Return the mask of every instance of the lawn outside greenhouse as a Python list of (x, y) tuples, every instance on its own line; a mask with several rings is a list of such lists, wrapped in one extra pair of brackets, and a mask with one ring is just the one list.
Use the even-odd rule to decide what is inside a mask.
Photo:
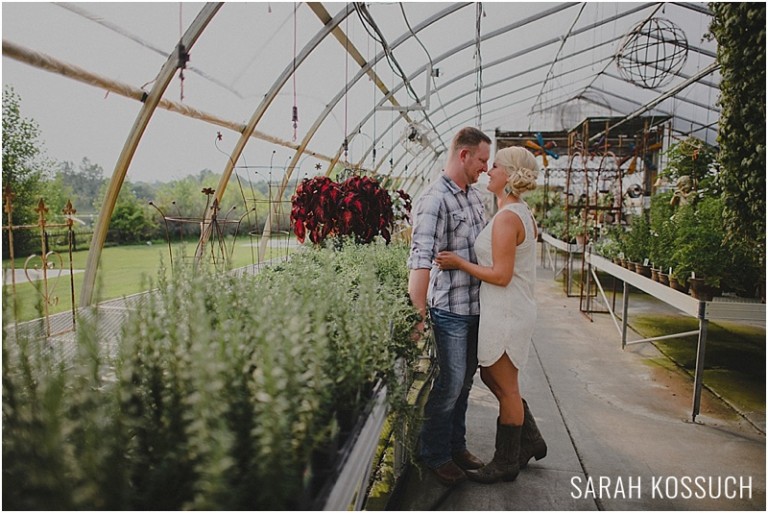
[[(765, 3), (445, 3), (398, 3), (3, 3), (3, 418), (3, 509), (16, 510), (718, 510), (766, 510), (765, 411)], [(498, 150), (521, 146), (537, 161), (535, 188), (521, 195), (537, 222), (534, 283), (537, 317), (527, 362), (518, 375), (520, 388), (547, 446), (510, 480), (488, 485), (468, 480), (449, 486), (418, 457), (425, 404), (440, 373), (434, 333), (413, 337), (420, 315), (409, 297), (415, 221), (420, 202), (457, 158), (453, 138), (464, 126), (478, 129), (492, 142), (476, 184), (487, 221), (499, 210), (488, 176)], [(504, 457), (498, 432), (499, 403), (477, 371), (469, 395), (466, 425), (467, 448), (485, 462)]]

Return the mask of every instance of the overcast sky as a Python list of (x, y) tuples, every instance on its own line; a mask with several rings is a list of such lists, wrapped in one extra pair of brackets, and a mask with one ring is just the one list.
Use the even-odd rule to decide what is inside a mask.
[[(180, 3), (104, 3), (75, 5), (124, 31), (122, 35), (62, 6), (45, 3), (3, 3), (2, 7), (2, 26), (4, 39), (133, 87), (147, 90), (165, 60), (164, 54), (178, 42), (180, 19), (185, 31), (203, 4)], [(48, 156), (58, 161), (70, 161), (78, 165), (84, 157), (103, 167), (107, 178), (111, 175), (126, 138), (141, 107), (140, 103), (57, 74), (44, 71), (4, 56), (2, 60), (2, 84), (12, 86), (21, 98), (22, 114), (38, 123)], [(239, 135), (216, 126), (157, 109), (141, 142), (126, 178), (135, 181), (172, 180), (205, 169), (221, 172)], [(231, 45), (220, 37), (228, 12), (223, 8), (217, 16), (220, 25), (207, 28), (209, 39), (218, 38), (219, 61), (240, 63), (216, 71), (200, 61), (204, 51), (192, 48), (190, 66), (202, 67), (204, 72), (243, 91), (249, 77), (243, 73), (259, 71), (250, 62), (273, 65), (278, 69), (290, 62), (290, 51), (275, 56), (249, 45)], [(242, 100), (188, 70), (184, 82), (184, 104), (235, 122), (245, 123), (261, 98), (255, 95)], [(258, 141), (253, 141), (239, 164), (250, 166), (265, 177), (271, 163), (275, 177), (294, 153), (291, 149), (279, 147), (258, 152)], [(270, 31), (285, 30), (293, 3), (271, 3), (242, 4), (240, 11), (261, 20)], [(181, 82), (177, 74), (163, 97), (181, 103)], [(308, 91), (302, 97), (322, 107), (322, 101)], [(278, 135), (290, 140), (290, 131)], [(303, 167), (309, 169), (309, 161)]]

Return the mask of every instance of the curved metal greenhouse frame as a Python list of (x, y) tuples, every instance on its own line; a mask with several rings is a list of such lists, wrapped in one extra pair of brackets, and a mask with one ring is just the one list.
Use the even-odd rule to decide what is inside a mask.
[[(438, 172), (453, 132), (464, 125), (476, 125), (488, 133), (562, 131), (572, 128), (561, 126), (567, 109), (584, 118), (607, 116), (614, 120), (607, 130), (616, 131), (641, 115), (670, 119), (671, 137), (696, 136), (714, 145), (720, 112), (715, 103), (719, 81), (715, 42), (703, 39), (712, 16), (705, 4), (683, 3), (421, 3), (387, 4), (260, 3), (250, 4), (207, 3), (193, 16), (183, 11), (196, 4), (68, 4), (4, 5), (4, 84), (15, 86), (23, 73), (18, 63), (33, 67), (39, 82), (54, 89), (46, 109), (56, 114), (69, 99), (55, 96), (62, 78), (142, 103), (128, 131), (87, 126), (82, 129), (123, 141), (96, 221), (80, 295), (81, 307), (92, 303), (100, 258), (118, 196), (142, 146), (159, 145), (160, 133), (168, 149), (176, 143), (203, 156), (199, 165), (222, 173), (213, 197), (220, 202), (237, 169), (263, 169), (280, 174), (260, 242), (259, 259), (263, 260), (271, 233), (271, 218), (303, 171), (302, 164), (312, 159), (316, 173), (328, 176), (342, 168), (386, 176), (415, 197)], [(613, 70), (619, 44), (645, 23), (662, 16), (688, 38), (672, 42), (678, 55), (684, 50), (687, 60), (670, 72), (669, 85), (659, 89), (644, 88), (621, 78), (620, 70)], [(183, 122), (188, 118), (238, 134), (230, 149), (205, 152), (204, 134)], [(428, 129), (428, 143), (406, 150), (399, 135), (414, 122)], [(141, 86), (159, 53), (166, 59), (153, 79)], [(266, 155), (270, 165), (246, 166), (246, 150), (252, 150), (257, 161)], [(182, 99), (175, 101), (168, 98), (178, 73)], [(64, 43), (71, 37), (93, 46), (92, 51)], [(272, 165), (277, 152), (290, 151), (283, 166)], [(279, 120), (292, 107), (293, 131)], [(201, 224), (201, 244), (207, 236), (210, 211)], [(184, 101), (184, 79), (193, 89), (191, 103)], [(171, 28), (174, 8), (178, 8), (178, 38)], [(118, 56), (112, 61), (97, 58), (105, 49)], [(77, 135), (61, 132), (53, 136), (64, 141)], [(95, 111), (80, 113), (97, 125)], [(157, 110), (182, 115), (171, 121)], [(298, 100), (303, 107), (299, 129)]]

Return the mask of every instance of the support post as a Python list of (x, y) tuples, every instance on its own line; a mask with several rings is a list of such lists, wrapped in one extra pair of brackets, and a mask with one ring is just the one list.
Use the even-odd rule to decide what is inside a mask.
[(698, 310), (699, 328), (699, 333), (697, 349), (696, 366), (694, 378), (694, 390), (692, 410), (692, 422), (695, 422), (696, 417), (700, 412), (701, 393), (703, 377), (708, 321), (706, 318), (706, 301), (700, 301)]
[(625, 349), (626, 345), (627, 337), (628, 312), (629, 294), (629, 284), (625, 281), (623, 284), (622, 311), (622, 349)]

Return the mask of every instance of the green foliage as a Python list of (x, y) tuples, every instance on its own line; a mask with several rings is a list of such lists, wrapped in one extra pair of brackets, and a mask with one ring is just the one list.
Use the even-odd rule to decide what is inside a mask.
[(719, 160), (721, 165), (720, 184), (724, 193), (725, 209), (724, 222), (729, 238), (739, 239), (739, 243), (751, 246), (753, 252), (758, 254), (764, 280), (766, 226), (765, 221), (766, 119), (765, 102), (766, 66), (766, 3), (745, 3), (716, 2), (708, 4), (714, 15), (710, 29), (718, 44), (718, 60), (722, 77), (719, 103), (722, 109), (719, 122), (718, 142), (720, 146)]
[[(13, 202), (12, 223), (16, 225), (37, 224), (38, 217), (35, 211), (42, 191), (41, 183), (48, 165), (43, 152), (43, 144), (39, 141), (40, 133), (38, 126), (33, 120), (23, 117), (21, 113), (21, 99), (11, 86), (5, 86), (3, 90), (2, 109), (2, 188), (10, 187), (14, 195)], [(33, 232), (24, 230), (17, 233), (14, 239), (15, 255), (25, 255), (40, 249)], [(3, 216), (2, 225), (6, 225), (8, 221), (5, 209), (5, 196), (3, 196)], [(8, 258), (7, 245), (3, 243), (3, 258)]]
[(630, 222), (629, 230), (626, 234), (623, 243), (623, 250), (625, 258), (632, 262), (639, 263), (643, 263), (644, 259), (649, 257), (649, 252), (651, 245), (651, 236), (650, 223), (645, 212), (639, 215), (633, 216)]
[(55, 178), (65, 187), (69, 189), (70, 194), (69, 198), (80, 213), (97, 213), (104, 196), (104, 188), (106, 181), (103, 168), (99, 164), (93, 163), (87, 158), (83, 158), (78, 169), (75, 169), (74, 164), (70, 162), (62, 162)]
[(694, 272), (697, 277), (704, 278), (711, 286), (719, 286), (726, 266), (730, 258), (728, 247), (725, 243), (725, 234), (723, 226), (723, 200), (719, 198), (704, 198), (695, 205), (691, 204), (680, 207), (675, 216), (675, 222), (677, 226), (674, 252), (672, 258), (675, 264), (674, 273), (678, 279), (686, 279)]
[[(45, 342), (3, 339), (3, 506), (12, 509), (273, 509), (310, 509), (329, 461), (318, 464), (324, 454), (332, 458), (349, 425), (364, 408), (375, 380), (383, 378), (393, 399), (402, 385), (393, 372), (397, 358), (413, 363), (415, 347), (408, 335), (415, 315), (408, 301), (405, 263), (408, 249), (405, 244), (344, 245), (342, 249), (315, 249), (296, 254), (291, 261), (252, 277), (214, 274), (206, 270), (177, 269), (172, 276), (160, 273), (157, 290), (126, 319), (116, 359), (101, 355), (95, 326), (79, 326), (79, 354), (63, 364), (47, 351)], [(395, 412), (406, 414), (406, 406), (394, 399)]]
[(596, 253), (608, 259), (619, 258), (623, 253), (623, 240), (625, 233), (624, 228), (620, 225), (604, 225), (601, 232), (600, 236), (594, 245)]
[(560, 193), (555, 191), (547, 191), (542, 187), (538, 187), (532, 191), (528, 191), (521, 196), (529, 206), (538, 224), (541, 226), (544, 221), (549, 209), (561, 203), (560, 198)]
[[(159, 185), (155, 192), (154, 203), (161, 208), (166, 215), (181, 218), (199, 219), (205, 216), (207, 199), (201, 191), (205, 188), (216, 189), (221, 175), (205, 170), (196, 175)], [(238, 219), (246, 213), (246, 209), (257, 209), (245, 217), (238, 233), (253, 231), (260, 233), (263, 229), (269, 210), (269, 197), (263, 193), (253, 184), (234, 175), (225, 192), (220, 205), (220, 215), (223, 219), (229, 212), (229, 219)], [(199, 225), (195, 223), (172, 223), (170, 229), (174, 241), (180, 236), (199, 236)], [(273, 218), (272, 222), (273, 234), (280, 230), (287, 231), (289, 224), (286, 213)], [(232, 224), (223, 228), (228, 233), (232, 233), (236, 228)], [(157, 214), (153, 217), (158, 226), (162, 223), (162, 219)], [(277, 195), (274, 190), (268, 194)], [(142, 195), (148, 196), (145, 190)]]
[(555, 203), (544, 213), (540, 225), (541, 227), (554, 237), (562, 239), (566, 236), (565, 230), (566, 224), (566, 215), (564, 209), (560, 203)]
[(140, 242), (152, 237), (157, 231), (149, 207), (138, 199), (133, 193), (130, 187), (123, 186), (119, 194), (110, 223), (107, 240), (121, 244), (128, 244)]
[(670, 146), (666, 153), (668, 159), (661, 175), (667, 177), (674, 184), (679, 177), (688, 176), (692, 181), (692, 187), (698, 197), (705, 195), (713, 196), (719, 194), (717, 183), (718, 170), (716, 160), (716, 152), (713, 147), (693, 137), (689, 137)]
[(674, 217), (675, 209), (670, 203), (673, 193), (670, 191), (652, 196), (650, 204), (650, 245), (648, 253), (651, 262), (655, 268), (662, 269), (665, 274), (674, 263), (672, 257), (675, 247), (677, 234), (676, 233), (677, 228)]

